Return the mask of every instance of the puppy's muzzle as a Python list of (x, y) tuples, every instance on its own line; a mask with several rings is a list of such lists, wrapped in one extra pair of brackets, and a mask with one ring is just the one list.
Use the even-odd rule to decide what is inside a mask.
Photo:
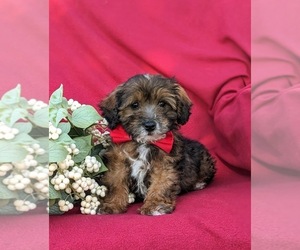
[(156, 128), (156, 122), (152, 120), (146, 120), (148, 121), (144, 121), (142, 125), (143, 125), (143, 126), (147, 132), (153, 132)]

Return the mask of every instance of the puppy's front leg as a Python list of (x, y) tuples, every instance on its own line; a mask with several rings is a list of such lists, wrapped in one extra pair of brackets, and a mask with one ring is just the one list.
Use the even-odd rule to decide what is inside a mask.
[(164, 165), (164, 163), (154, 163), (152, 167), (152, 172), (150, 178), (151, 185), (148, 190), (144, 201), (144, 205), (140, 208), (140, 213), (144, 215), (160, 215), (172, 213), (175, 207), (176, 197), (180, 190), (178, 183), (178, 176), (176, 172), (171, 165)]
[(106, 176), (105, 176), (103, 180), (103, 184), (108, 188), (108, 191), (105, 197), (100, 200), (100, 204), (98, 212), (100, 214), (111, 214), (122, 213), (126, 211), (127, 210), (129, 189), (127, 184), (128, 174), (124, 171), (116, 171), (110, 170), (112, 171), (108, 171)]

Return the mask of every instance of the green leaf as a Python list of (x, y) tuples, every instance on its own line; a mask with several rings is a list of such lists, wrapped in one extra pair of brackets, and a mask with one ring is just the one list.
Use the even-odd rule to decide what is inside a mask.
[(3, 176), (1, 179), (0, 177), (0, 199), (11, 199), (18, 198), (18, 193), (15, 191), (9, 190), (5, 184), (3, 184), (3, 178), (4, 180)]
[(49, 199), (49, 206), (53, 206), (55, 204), (56, 200), (57, 199)]
[(5, 105), (10, 105), (18, 103), (20, 100), (21, 87), (19, 83), (14, 89), (10, 90), (3, 95), (1, 99), (2, 103), (7, 104)]
[(48, 107), (46, 107), (36, 111), (32, 117), (30, 119), (34, 124), (40, 127), (47, 128), (49, 127), (49, 111)]
[(6, 215), (10, 214), (12, 215), (21, 214), (24, 212), (17, 211), (13, 203), (14, 202), (9, 202), (6, 206), (0, 207), (0, 215)]
[(10, 199), (0, 199), (0, 208), (6, 206), (10, 201)]
[(83, 161), (85, 158), (89, 153), (92, 147), (91, 143), (91, 139), (92, 137), (90, 134), (89, 136), (77, 137), (72, 139), (75, 141), (76, 146), (79, 150), (79, 154), (75, 155), (74, 157), (74, 161), (78, 163), (79, 162)]
[(19, 144), (24, 145), (37, 143), (38, 142), (29, 135), (25, 133), (20, 133), (16, 135), (15, 138), (14, 138), (10, 141), (15, 144)]
[(42, 155), (38, 155), (36, 158), (36, 160), (40, 163), (47, 163), (49, 160), (49, 152), (48, 154), (49, 146), (49, 141), (48, 137), (41, 137), (36, 139), (41, 148), (45, 150), (45, 153)]
[(60, 210), (57, 202), (55, 203), (51, 206), (49, 206), (49, 214), (52, 215), (60, 215), (66, 213)]
[(76, 142), (68, 135), (69, 134), (63, 133), (63, 135), (62, 133), (56, 141), (58, 143), (64, 145), (68, 145)]
[(38, 200), (36, 199), (38, 198), (33, 195), (29, 195), (26, 193), (22, 191), (24, 190), (20, 190), (18, 193), (19, 196), (18, 199), (25, 200), (27, 200), (31, 202), (36, 204)]
[(62, 145), (56, 142), (50, 140), (49, 143), (49, 162), (60, 162), (64, 160), (68, 154), (68, 152), (66, 148)]
[[(49, 202), (49, 213), (52, 215), (57, 215), (66, 213), (60, 210), (58, 205), (58, 201), (62, 199), (63, 200), (69, 201), (70, 203), (74, 203), (74, 200), (72, 196), (68, 194), (63, 191), (56, 191), (53, 186), (50, 188), (49, 186), (49, 197), (50, 195)], [(52, 196), (57, 198), (51, 198), (51, 196), (50, 192), (52, 192), (51, 190), (52, 188), (56, 193)], [(49, 184), (50, 185), (51, 187), (51, 184)]]
[(93, 156), (98, 156), (102, 154), (105, 149), (104, 148), (102, 144), (97, 144), (99, 145), (94, 145), (91, 151), (90, 155)]
[(13, 126), (13, 128), (15, 128), (19, 130), (19, 133), (27, 133), (27, 134), (31, 132), (32, 128), (32, 124), (29, 122), (17, 122), (19, 123), (15, 123)]
[(49, 129), (47, 128), (38, 127), (34, 127), (30, 133), (29, 134), (34, 138), (44, 137), (48, 137), (49, 139)]
[(28, 103), (28, 100), (26, 98), (22, 97), (20, 97), (18, 104), (18, 106), (23, 108), (24, 109), (28, 109), (30, 107)]
[(7, 105), (5, 105), (0, 99), (0, 112), (3, 110), (7, 109)]
[(57, 108), (53, 107), (50, 105), (49, 106), (49, 122), (52, 122), (50, 123), (55, 124), (57, 112)]
[(47, 151), (49, 147), (49, 141), (48, 137), (39, 137), (41, 138), (36, 138), (36, 139), (38, 142), (39, 143), (40, 147)]
[(52, 105), (57, 105), (61, 103), (63, 99), (63, 85), (60, 85), (60, 87), (52, 93), (51, 98), (50, 96), (49, 104)]
[(68, 111), (66, 109), (62, 108), (58, 109), (55, 119), (55, 121), (54, 126), (57, 127), (59, 123), (60, 123), (62, 119), (67, 117), (68, 115)]
[(58, 124), (57, 127), (58, 129), (59, 127), (62, 131), (62, 133), (64, 133), (68, 134), (70, 132), (71, 128), (71, 124), (68, 122), (62, 122)]
[(80, 106), (79, 108), (75, 110), (70, 118), (72, 124), (77, 127), (82, 128), (87, 128), (93, 124), (97, 121), (101, 119), (101, 117), (93, 107), (89, 105), (83, 105), (85, 106)]
[(13, 110), (10, 118), (9, 126), (11, 126), (16, 122), (21, 119), (27, 118), (25, 117), (28, 115), (28, 111), (25, 109), (19, 108), (17, 108)]
[(75, 200), (72, 196), (72, 195), (65, 193), (67, 192), (62, 191), (61, 193), (62, 195), (62, 199), (68, 201), (69, 201), (69, 202), (74, 204)]
[(28, 151), (24, 148), (21, 146), (16, 144), (10, 143), (4, 141), (0, 141), (0, 163), (3, 162), (16, 162), (20, 161), (24, 159), (28, 153)]
[(97, 161), (101, 163), (101, 166), (98, 172), (96, 173), (101, 173), (107, 171), (108, 170), (104, 163), (103, 162), (100, 156), (96, 155), (95, 157), (97, 160)]
[(49, 199), (62, 199), (62, 196), (61, 192), (58, 191), (54, 189), (54, 187), (49, 181)]
[(68, 134), (69, 134), (71, 138), (75, 138), (77, 137), (84, 136), (86, 135), (85, 131), (86, 130), (81, 128), (75, 127), (73, 126)]
[(62, 108), (68, 109), (69, 108), (68, 101), (64, 96), (63, 99), (60, 105), (61, 105)]
[(5, 110), (1, 110), (0, 115), (0, 121), (1, 121), (8, 125), (10, 122), (11, 115), (12, 113), (12, 109), (3, 109)]
[(107, 171), (109, 169), (103, 164), (102, 164), (98, 172), (98, 173), (102, 173)]

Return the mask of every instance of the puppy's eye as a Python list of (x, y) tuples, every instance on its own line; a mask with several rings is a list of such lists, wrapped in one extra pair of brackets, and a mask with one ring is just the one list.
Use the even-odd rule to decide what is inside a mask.
[(139, 108), (139, 103), (137, 102), (135, 102), (130, 105), (132, 109), (133, 109), (135, 110)]
[(167, 104), (163, 101), (160, 101), (158, 104), (159, 107), (165, 107), (166, 105)]

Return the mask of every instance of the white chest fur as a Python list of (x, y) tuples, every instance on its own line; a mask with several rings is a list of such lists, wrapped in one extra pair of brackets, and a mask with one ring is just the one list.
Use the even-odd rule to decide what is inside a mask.
[(144, 196), (147, 192), (147, 188), (144, 183), (144, 180), (148, 171), (150, 168), (150, 164), (147, 159), (149, 154), (150, 150), (147, 146), (142, 144), (142, 145), (138, 147), (138, 152), (139, 154), (137, 159), (130, 158), (131, 162), (132, 160), (131, 169), (131, 177), (135, 179), (136, 181), (137, 188), (137, 192)]

